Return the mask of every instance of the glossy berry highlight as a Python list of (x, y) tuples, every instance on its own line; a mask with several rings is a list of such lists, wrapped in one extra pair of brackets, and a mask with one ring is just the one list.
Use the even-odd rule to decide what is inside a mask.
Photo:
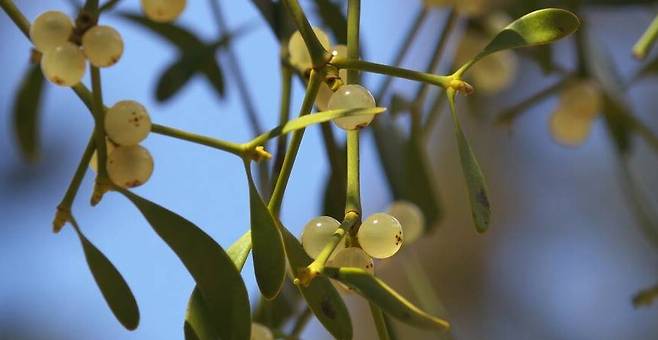
[[(304, 227), (301, 238), (303, 248), (311, 258), (315, 259), (330, 240), (335, 231), (340, 227), (340, 222), (329, 216), (319, 216), (308, 221)], [(343, 238), (336, 249), (344, 248), (345, 238)]]

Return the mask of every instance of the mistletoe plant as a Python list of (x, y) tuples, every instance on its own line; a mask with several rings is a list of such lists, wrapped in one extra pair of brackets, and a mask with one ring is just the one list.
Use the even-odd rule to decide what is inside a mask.
[[(379, 337), (387, 340), (392, 332), (389, 316), (414, 326), (447, 331), (449, 322), (425, 312), (401, 296), (374, 274), (373, 258), (387, 258), (395, 254), (404, 243), (430, 230), (422, 225), (433, 225), (438, 218), (437, 205), (416, 136), (407, 141), (388, 126), (392, 122), (375, 118), (386, 109), (376, 106), (391, 82), (387, 80), (375, 99), (368, 89), (359, 84), (359, 72), (375, 73), (422, 82), (418, 97), (425, 97), (431, 85), (443, 90), (449, 104), (475, 227), (480, 232), (486, 231), (490, 222), (490, 206), (484, 177), (463, 130), (454, 104), (457, 93), (470, 94), (475, 89), (462, 78), (482, 60), (500, 51), (551, 43), (576, 31), (580, 23), (577, 17), (567, 10), (551, 8), (534, 11), (504, 26), (483, 48), (449, 75), (433, 74), (438, 57), (433, 58), (426, 72), (406, 69), (394, 66), (369, 62), (360, 58), (360, 0), (347, 1), (347, 20), (341, 20), (344, 9), (329, 1), (315, 2), (334, 35), (343, 37), (347, 45), (333, 46), (325, 32), (312, 26), (297, 0), (270, 1), (253, 0), (282, 45), (282, 92), (280, 125), (262, 134), (236, 59), (227, 42), (238, 35), (226, 29), (217, 0), (211, 2), (223, 35), (215, 42), (207, 44), (171, 22), (185, 9), (185, 0), (141, 0), (145, 17), (123, 12), (122, 17), (153, 30), (178, 46), (182, 57), (163, 74), (157, 89), (158, 100), (168, 99), (195, 73), (203, 73), (220, 95), (224, 95), (223, 75), (213, 56), (218, 50), (227, 54), (256, 137), (244, 143), (236, 143), (152, 123), (147, 109), (138, 102), (127, 99), (108, 106), (103, 100), (101, 70), (119, 62), (124, 48), (120, 33), (112, 27), (97, 24), (104, 14), (111, 11), (118, 1), (87, 0), (73, 21), (62, 12), (48, 11), (30, 23), (11, 0), (0, 0), (0, 6), (34, 45), (33, 61), (42, 67), (33, 67), (18, 97), (19, 111), (34, 112), (43, 77), (59, 86), (70, 87), (89, 109), (96, 125), (66, 193), (57, 208), (53, 226), (56, 233), (69, 222), (80, 239), (91, 272), (112, 312), (127, 329), (135, 329), (139, 322), (139, 312), (135, 297), (117, 269), (84, 235), (72, 212), (72, 205), (89, 164), (97, 173), (91, 204), (96, 206), (108, 191), (118, 192), (132, 202), (167, 245), (174, 251), (197, 284), (189, 300), (184, 326), (186, 339), (248, 339), (297, 338), (312, 313), (336, 339), (352, 339), (352, 322), (338, 290), (351, 290), (368, 299)], [(129, 190), (148, 181), (154, 166), (149, 151), (138, 144), (151, 132), (206, 146), (235, 155), (243, 161), (250, 199), (250, 228), (226, 251), (201, 229), (183, 217)], [(333, 169), (325, 200), (328, 216), (315, 217), (305, 226), (300, 242), (278, 218), (284, 195), (306, 126), (321, 124)], [(371, 126), (374, 130), (387, 175), (398, 179), (391, 186), (398, 200), (388, 212), (362, 217), (359, 167), (359, 136)], [(256, 280), (264, 301), (252, 317), (247, 290), (240, 273), (250, 252), (253, 257)], [(18, 132), (20, 145), (28, 156), (35, 156), (34, 116), (21, 116)], [(290, 107), (290, 82), (294, 74), (308, 84), (297, 119), (287, 120)], [(299, 315), (291, 332), (283, 332), (282, 322), (296, 313), (288, 303), (301, 294), (308, 307)], [(439, 56), (457, 14), (469, 12), (457, 5), (451, 11), (434, 53)], [(347, 134), (346, 149), (336, 146), (329, 120)], [(271, 170), (263, 165), (273, 156), (265, 149), (270, 139), (277, 139), (276, 155)], [(279, 320), (264, 320), (262, 308), (282, 310)], [(91, 89), (80, 82), (88, 66), (91, 77)], [(259, 163), (257, 181), (252, 173), (252, 163)], [(402, 165), (392, 162), (390, 156), (405, 160)], [(297, 289), (284, 283), (287, 275)], [(405, 186), (425, 187), (417, 192)], [(412, 129), (420, 127), (416, 116)], [(312, 113), (315, 104), (322, 112)]]

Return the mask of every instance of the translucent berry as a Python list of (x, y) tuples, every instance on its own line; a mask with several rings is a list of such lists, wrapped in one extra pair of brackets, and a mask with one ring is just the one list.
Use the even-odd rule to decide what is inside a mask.
[(601, 110), (602, 100), (600, 90), (597, 84), (592, 81), (585, 80), (571, 83), (564, 87), (560, 95), (558, 106), (551, 116), (549, 126), (552, 137), (558, 143), (567, 146), (577, 146), (582, 144), (587, 138), (591, 130), (594, 120)]
[(113, 28), (109, 26), (94, 26), (85, 33), (82, 38), (82, 48), (84, 53), (89, 60), (91, 64), (97, 67), (107, 67), (115, 64), (122, 57), (124, 46), (121, 35)]
[[(466, 78), (470, 80), (475, 87), (476, 91), (487, 94), (494, 94), (503, 90), (509, 87), (515, 79), (518, 66), (518, 62), (515, 55), (510, 51), (501, 51), (484, 58), (472, 66), (466, 74)], [(474, 31), (467, 31), (464, 35), (457, 50), (456, 57), (457, 64), (463, 64), (469, 60), (485, 47), (489, 40), (485, 35)]]
[[(95, 172), (98, 172), (98, 165), (97, 167), (98, 161), (98, 156), (97, 151), (94, 151), (91, 158), (89, 163), (89, 167)], [(106, 151), (107, 155), (111, 154), (111, 153), (117, 146), (117, 145), (107, 138), (106, 139)]]
[(144, 106), (135, 101), (129, 100), (124, 100), (117, 103), (107, 111), (104, 122), (106, 135), (114, 142), (120, 145), (136, 145), (146, 138), (151, 129), (151, 122), (150, 117)]
[(571, 110), (579, 116), (585, 118), (595, 118), (600, 112), (602, 105), (602, 98), (601, 91), (597, 83), (592, 80), (580, 80), (568, 84), (560, 93), (559, 103), (559, 107)]
[(362, 224), (358, 230), (357, 237), (360, 245), (367, 254), (375, 258), (384, 259), (392, 256), (401, 248), (403, 241), (403, 236), (402, 227), (396, 218), (386, 213), (375, 213), (367, 218)]
[(141, 0), (142, 9), (146, 17), (157, 22), (169, 22), (173, 21), (182, 13), (186, 6), (186, 0)]
[(356, 247), (350, 247), (346, 248), (343, 248), (337, 251), (333, 257), (327, 262), (327, 266), (334, 267), (354, 267), (358, 268), (363, 269), (372, 274), (374, 274), (374, 264), (373, 260), (363, 249)]
[[(343, 58), (347, 57), (347, 46), (345, 45), (340, 44), (335, 46), (334, 47), (332, 53), (335, 57), (339, 57)], [(347, 78), (347, 70), (345, 69), (340, 69), (339, 72), (339, 76), (343, 82), (346, 82)]]
[[(292, 65), (304, 72), (313, 66), (311, 57), (309, 52), (300, 32), (297, 31), (291, 35), (288, 44), (289, 60)], [(329, 51), (331, 44), (329, 38), (326, 33), (319, 28), (315, 27), (313, 29), (322, 46)]]
[(252, 321), (251, 328), (251, 335), (250, 340), (273, 340), (274, 338), (273, 334), (269, 328), (259, 323), (253, 322)]
[(388, 211), (389, 214), (397, 219), (402, 227), (405, 243), (410, 244), (419, 238), (423, 233), (425, 226), (425, 221), (423, 213), (418, 206), (413, 203), (406, 201), (395, 201), (389, 206)]
[[(376, 106), (374, 98), (370, 92), (364, 86), (351, 84), (343, 86), (334, 93), (329, 100), (328, 107), (329, 110), (362, 108), (373, 108)], [(337, 126), (345, 130), (351, 130), (367, 126), (374, 119), (374, 115), (361, 115), (357, 116), (345, 117), (335, 119), (334, 122)]]
[(66, 42), (43, 54), (41, 61), (41, 68), (46, 78), (53, 83), (62, 86), (72, 86), (80, 82), (85, 72), (86, 64), (85, 56), (77, 45), (69, 42)]
[(29, 35), (36, 49), (43, 53), (48, 52), (56, 47), (61, 45), (67, 42), (73, 30), (73, 24), (70, 18), (64, 13), (57, 11), (47, 11), (38, 16), (31, 25)]
[[(329, 216), (319, 216), (308, 221), (304, 227), (301, 238), (303, 247), (309, 256), (315, 259), (330, 240), (333, 233), (337, 230), (340, 225), (340, 222)], [(336, 249), (344, 248), (345, 238), (343, 238)]]
[(124, 188), (129, 188), (141, 185), (149, 179), (153, 170), (153, 160), (148, 150), (138, 145), (131, 146), (118, 146), (110, 154), (107, 160), (107, 170), (109, 177), (114, 184)]
[(315, 103), (317, 108), (321, 111), (326, 111), (328, 106), (328, 103), (330, 98), (333, 94), (334, 93), (330, 88), (324, 81), (320, 86), (317, 94), (316, 97)]

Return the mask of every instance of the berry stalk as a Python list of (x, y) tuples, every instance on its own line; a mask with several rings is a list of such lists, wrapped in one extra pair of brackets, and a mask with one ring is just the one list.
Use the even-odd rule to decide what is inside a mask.
[(98, 67), (90, 66), (92, 85), (92, 113), (95, 121), (94, 136), (98, 158), (98, 173), (94, 189), (91, 200), (91, 204), (95, 206), (109, 189), (112, 184), (107, 176), (106, 162), (107, 164), (107, 151), (104, 124), (105, 109), (103, 104), (102, 93), (102, 85), (100, 71)]
[(658, 14), (653, 20), (651, 24), (639, 39), (633, 47), (632, 52), (634, 57), (640, 60), (644, 59), (658, 37)]
[(246, 154), (246, 150), (243, 145), (193, 133), (157, 124), (152, 124), (151, 132), (163, 135), (170, 137), (187, 141), (203, 145), (231, 153), (239, 157), (244, 158)]
[[(346, 206), (345, 205), (346, 218), (349, 212), (354, 212), (361, 215), (360, 185), (359, 144), (359, 129), (347, 131), (347, 175)], [(359, 60), (359, 37), (360, 15), (360, 0), (348, 0), (347, 35), (347, 57), (354, 60)], [(357, 69), (348, 69), (347, 76), (347, 84), (357, 84), (359, 75)]]

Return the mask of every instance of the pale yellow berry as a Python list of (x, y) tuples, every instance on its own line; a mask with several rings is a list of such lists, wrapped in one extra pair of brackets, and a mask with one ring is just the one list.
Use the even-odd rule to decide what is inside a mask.
[(78, 46), (70, 42), (66, 42), (58, 46), (43, 54), (41, 61), (41, 68), (43, 73), (48, 80), (53, 83), (62, 86), (72, 86), (80, 82), (85, 72), (86, 64), (86, 60), (84, 55)]
[(122, 57), (124, 46), (121, 35), (113, 28), (109, 26), (94, 26), (85, 33), (82, 38), (82, 48), (84, 53), (89, 60), (91, 64), (97, 67), (107, 67), (115, 64)]
[[(334, 93), (329, 100), (328, 106), (328, 110), (365, 108), (372, 108), (376, 107), (375, 99), (369, 91), (364, 86), (352, 84), (343, 86)], [(334, 119), (334, 123), (339, 127), (345, 130), (352, 130), (367, 126), (374, 118), (374, 114), (372, 115), (363, 115), (343, 117)]]
[(48, 52), (56, 47), (61, 45), (67, 42), (73, 31), (73, 24), (70, 18), (64, 13), (57, 11), (47, 11), (38, 16), (31, 25), (29, 35), (36, 49), (43, 53)]
[(399, 250), (403, 243), (403, 232), (399, 221), (394, 217), (385, 213), (375, 213), (367, 218), (361, 225), (358, 230), (357, 235), (358, 240), (361, 247), (366, 253), (372, 257), (381, 259), (391, 257)]
[(343, 248), (337, 251), (331, 259), (327, 262), (327, 266), (332, 267), (353, 267), (357, 268), (362, 269), (374, 275), (374, 264), (373, 260), (363, 249), (356, 247), (349, 247), (347, 248)]
[(151, 122), (150, 117), (144, 106), (135, 101), (129, 100), (124, 100), (117, 103), (107, 111), (104, 122), (106, 135), (114, 142), (120, 145), (135, 145), (139, 143), (147, 137), (151, 129)]
[(141, 0), (142, 9), (146, 17), (157, 22), (169, 22), (173, 21), (182, 13), (186, 6), (186, 0)]
[[(501, 51), (490, 55), (480, 60), (467, 71), (465, 78), (472, 82), (476, 91), (486, 94), (494, 94), (508, 88), (512, 83), (516, 77), (518, 66), (518, 62), (516, 57), (512, 51)], [(455, 59), (458, 64), (463, 64), (472, 58), (484, 48), (489, 41), (487, 37), (479, 33), (472, 31), (467, 31), (462, 38), (457, 51)]]
[(552, 114), (550, 118), (549, 125), (550, 132), (554, 140), (558, 143), (565, 146), (577, 146), (582, 144), (587, 138), (590, 132), (595, 119), (598, 115), (601, 109), (602, 103), (602, 97), (598, 84), (590, 80), (580, 80), (568, 84), (561, 92), (557, 109)]
[[(98, 172), (98, 165), (97, 167), (98, 161), (98, 152), (94, 151), (91, 158), (89, 163), (89, 167), (95, 172)], [(117, 146), (117, 145), (107, 138), (106, 139), (106, 154), (109, 155)]]
[(273, 334), (269, 328), (259, 323), (253, 322), (252, 321), (251, 328), (251, 335), (250, 340), (273, 340), (274, 338)]
[[(289, 59), (290, 63), (304, 73), (313, 66), (311, 57), (309, 52), (300, 32), (297, 31), (291, 35), (288, 43)], [(325, 49), (329, 50), (331, 45), (329, 38), (326, 33), (319, 28), (314, 27), (313, 30), (321, 44)]]
[[(347, 46), (345, 45), (340, 44), (335, 46), (334, 47), (332, 53), (334, 57), (346, 58), (348, 55), (347, 50)], [(347, 69), (340, 69), (339, 72), (339, 76), (344, 83), (348, 82), (347, 81)]]
[(326, 111), (328, 107), (328, 103), (330, 99), (334, 92), (332, 91), (328, 85), (324, 82), (322, 82), (317, 93), (315, 101), (316, 107), (321, 111)]
[[(331, 239), (333, 234), (341, 224), (337, 220), (329, 216), (319, 216), (310, 220), (305, 226), (302, 232), (301, 241), (302, 239), (302, 245), (304, 249), (310, 257), (315, 259), (320, 253)], [(343, 237), (336, 249), (340, 249), (345, 247), (345, 237)]]
[(107, 159), (107, 170), (110, 180), (115, 184), (124, 188), (132, 188), (144, 184), (150, 177), (153, 171), (153, 160), (148, 150), (138, 145), (131, 146), (119, 146), (114, 149)]
[(418, 206), (413, 203), (406, 201), (395, 201), (389, 206), (388, 211), (389, 214), (397, 219), (401, 225), (404, 237), (404, 241), (406, 244), (410, 244), (419, 238), (423, 233), (425, 226), (425, 221), (423, 213)]

